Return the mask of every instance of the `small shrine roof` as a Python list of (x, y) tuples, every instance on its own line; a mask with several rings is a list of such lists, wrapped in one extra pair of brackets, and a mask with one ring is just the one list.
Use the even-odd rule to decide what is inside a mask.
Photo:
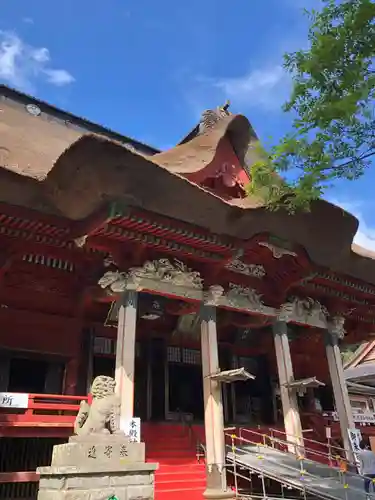
[(349, 368), (344, 371), (344, 376), (347, 381), (353, 381), (374, 378), (375, 376), (375, 363), (369, 363), (367, 364), (361, 365), (354, 368)]
[(347, 386), (350, 394), (369, 395), (375, 395), (375, 387), (368, 385), (356, 383), (351, 382), (347, 381)]
[[(350, 384), (354, 390), (356, 388), (352, 386), (358, 386), (357, 389), (360, 389), (360, 384), (364, 383), (373, 386), (375, 385), (375, 364), (374, 360), (375, 342), (373, 339), (372, 341), (362, 344), (356, 351), (349, 361), (344, 366), (344, 376), (348, 384)], [(362, 384), (362, 388), (370, 387)]]
[[(373, 361), (375, 350), (375, 342), (373, 339), (372, 341), (363, 343), (360, 345), (358, 347), (349, 358), (345, 364), (344, 362), (344, 369), (350, 369), (355, 368), (359, 366), (363, 363), (365, 363), (369, 361)], [(366, 359), (371, 356), (371, 360)]]

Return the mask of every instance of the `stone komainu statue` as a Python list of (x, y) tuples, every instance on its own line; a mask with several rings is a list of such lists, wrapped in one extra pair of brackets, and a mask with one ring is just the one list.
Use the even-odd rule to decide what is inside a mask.
[(74, 432), (76, 435), (83, 436), (97, 434), (123, 434), (119, 428), (120, 410), (120, 400), (115, 393), (116, 382), (112, 377), (104, 376), (99, 376), (94, 379), (91, 387), (92, 401), (91, 405), (85, 401), (81, 401), (79, 411), (74, 424)]

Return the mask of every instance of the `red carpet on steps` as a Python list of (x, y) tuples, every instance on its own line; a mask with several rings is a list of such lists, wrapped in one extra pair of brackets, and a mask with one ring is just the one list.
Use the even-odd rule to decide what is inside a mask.
[[(146, 444), (146, 460), (149, 462), (155, 462), (159, 463), (159, 468), (155, 474), (155, 500), (202, 500), (206, 484), (205, 467), (203, 460), (199, 464), (196, 455), (196, 448), (195, 443), (191, 441), (187, 430), (184, 426), (175, 424), (156, 423), (142, 425), (142, 439)], [(194, 426), (194, 432), (196, 436), (203, 437), (204, 433), (203, 426)]]
[[(205, 463), (202, 456), (201, 463), (198, 463), (196, 452), (196, 440), (204, 441), (204, 425), (193, 425), (194, 438), (190, 439), (187, 427), (179, 424), (163, 423), (144, 423), (141, 430), (142, 440), (146, 445), (146, 461), (159, 463), (159, 467), (155, 474), (155, 500), (203, 500), (203, 495), (206, 485)], [(321, 443), (312, 443), (306, 439), (306, 445), (309, 449), (306, 454), (308, 458), (325, 463), (327, 462), (327, 448)], [(263, 437), (271, 434), (269, 429), (258, 428), (242, 431), (243, 437), (251, 442), (262, 442)], [(278, 439), (285, 439), (285, 431), (277, 429), (282, 432), (276, 432)], [(316, 438), (314, 433), (312, 437)]]

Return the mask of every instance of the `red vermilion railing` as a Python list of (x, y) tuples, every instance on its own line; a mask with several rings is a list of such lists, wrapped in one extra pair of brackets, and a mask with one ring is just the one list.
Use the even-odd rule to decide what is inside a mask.
[(27, 408), (18, 408), (6, 407), (0, 408), (0, 427), (44, 426), (49, 427), (72, 427), (79, 408), (80, 401), (89, 399), (87, 396), (55, 395), (57, 394), (28, 394), (28, 404)]
[[(89, 399), (85, 396), (79, 396), (48, 394), (27, 394), (27, 407), (23, 408), (7, 407), (0, 407), (0, 436), (5, 438), (1, 440), (2, 447), (0, 453), (5, 460), (7, 452), (17, 452), (17, 463), (8, 464), (0, 463), (0, 498), (36, 498), (39, 476), (36, 470), (37, 466), (49, 464), (52, 452), (53, 444), (57, 444), (60, 440), (55, 436), (70, 435), (72, 430), (75, 418), (79, 409), (80, 401)], [(42, 439), (35, 441), (40, 435), (51, 439)], [(24, 439), (26, 436), (35, 440)], [(13, 438), (19, 438), (13, 443)]]

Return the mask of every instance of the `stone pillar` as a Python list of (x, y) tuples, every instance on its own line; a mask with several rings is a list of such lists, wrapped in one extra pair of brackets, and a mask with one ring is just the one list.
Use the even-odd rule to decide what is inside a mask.
[(121, 400), (121, 405), (120, 422), (128, 421), (133, 417), (134, 405), (134, 384), (135, 352), (136, 323), (137, 313), (137, 292), (133, 290), (129, 290), (124, 292), (120, 299), (120, 306), (118, 316), (117, 340), (115, 369), (116, 391), (119, 395)]
[(297, 448), (303, 448), (303, 436), (296, 391), (289, 390), (286, 384), (294, 381), (294, 376), (288, 336), (287, 333), (287, 323), (282, 321), (276, 321), (273, 326), (274, 341), (279, 379), (280, 389), (280, 394), (282, 405), (284, 419), (284, 423), (287, 440), (292, 443), (288, 447), (290, 452), (302, 451)]
[(226, 479), (225, 458), (224, 420), (221, 384), (213, 379), (209, 376), (220, 371), (219, 364), (217, 335), (216, 322), (216, 307), (212, 305), (203, 305), (201, 311), (201, 343), (202, 365), (203, 386), (205, 425), (206, 447), (206, 468), (207, 486), (203, 497), (212, 499), (233, 498), (233, 493), (227, 489)]
[(331, 381), (332, 385), (336, 409), (339, 419), (342, 438), (345, 450), (347, 450), (347, 458), (352, 461), (355, 459), (352, 452), (348, 432), (348, 428), (355, 428), (347, 387), (344, 376), (340, 349), (338, 343), (338, 335), (330, 325), (325, 333), (325, 339), (326, 353)]

